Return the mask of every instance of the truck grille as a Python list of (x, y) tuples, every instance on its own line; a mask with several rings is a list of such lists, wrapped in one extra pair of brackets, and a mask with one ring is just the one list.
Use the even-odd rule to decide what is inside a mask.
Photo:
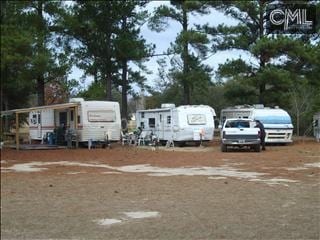
[(224, 138), (230, 140), (244, 139), (249, 140), (254, 140), (260, 138), (256, 135), (225, 135)]

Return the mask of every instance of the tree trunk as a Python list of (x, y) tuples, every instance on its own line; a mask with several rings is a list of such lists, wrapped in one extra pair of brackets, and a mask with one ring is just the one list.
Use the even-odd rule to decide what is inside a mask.
[[(9, 109), (9, 103), (8, 98), (6, 94), (4, 94), (3, 89), (1, 86), (1, 111), (8, 111)], [(9, 123), (8, 116), (5, 116), (4, 119), (4, 124), (5, 125), (1, 126), (1, 132), (8, 132), (9, 130), (9, 126), (10, 128)], [(6, 69), (6, 73), (5, 73), (7, 76), (7, 66)]]
[(112, 74), (109, 70), (106, 75), (106, 100), (108, 101), (112, 101)]
[[(259, 1), (259, 39), (261, 39), (264, 35), (264, 17), (263, 19), (264, 11), (264, 5), (263, 1)], [(259, 80), (259, 103), (261, 104), (265, 104), (265, 100), (264, 96), (266, 88), (264, 81), (263, 83), (259, 78), (258, 82)], [(264, 68), (265, 66), (265, 58), (263, 52), (260, 55), (260, 60), (259, 64), (260, 66), (260, 70)]]
[(122, 104), (121, 113), (121, 117), (127, 119), (128, 115), (127, 114), (127, 87), (128, 82), (127, 79), (127, 75), (128, 69), (127, 60), (123, 59), (125, 60), (122, 60)]
[[(182, 81), (183, 85), (183, 103), (187, 105), (190, 104), (191, 104), (190, 91), (190, 84), (188, 80), (187, 81), (186, 76), (188, 76), (189, 69), (188, 56), (188, 42), (185, 40), (183, 43), (183, 51), (182, 55), (183, 67), (183, 77)], [(188, 30), (188, 22), (187, 13), (185, 9), (183, 9), (183, 24), (182, 22), (183, 27), (183, 31), (185, 34)]]
[[(122, 84), (122, 93), (121, 91), (122, 98), (121, 117), (127, 119), (128, 119), (127, 106), (127, 99), (128, 81), (127, 77), (128, 69), (128, 62), (127, 58), (120, 54), (120, 58), (122, 70), (122, 75), (121, 80)], [(125, 15), (123, 16), (122, 17), (121, 29), (123, 32), (127, 32), (127, 16)]]
[(44, 77), (41, 75), (40, 74), (37, 78), (37, 100), (38, 106), (42, 106), (45, 105), (45, 94), (44, 87), (45, 89)]
[(297, 111), (296, 124), (296, 132), (297, 136), (300, 136), (300, 115), (299, 111)]
[[(44, 90), (45, 85), (44, 74), (42, 73), (38, 73), (37, 80), (37, 102), (38, 106), (42, 106), (45, 105), (45, 88)], [(44, 22), (43, 13), (43, 3), (42, 1), (38, 1), (37, 10), (37, 14), (39, 18), (38, 26), (37, 26), (39, 34), (42, 33), (43, 33), (44, 29), (43, 22)], [(44, 37), (38, 37), (37, 44), (37, 50), (38, 54), (43, 54), (45, 42), (44, 41)]]

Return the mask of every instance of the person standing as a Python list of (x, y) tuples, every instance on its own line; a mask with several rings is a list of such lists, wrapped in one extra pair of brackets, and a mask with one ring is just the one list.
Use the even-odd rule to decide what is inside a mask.
[(262, 150), (266, 150), (265, 145), (265, 135), (266, 137), (265, 129), (263, 123), (258, 120), (256, 120), (256, 126), (254, 127), (258, 127), (260, 130), (260, 139), (261, 143), (260, 143), (262, 147)]

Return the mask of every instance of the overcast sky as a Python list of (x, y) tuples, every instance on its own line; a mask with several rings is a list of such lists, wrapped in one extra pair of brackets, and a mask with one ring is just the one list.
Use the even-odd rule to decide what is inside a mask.
[[(142, 36), (146, 39), (147, 43), (152, 43), (156, 45), (155, 53), (162, 53), (168, 49), (171, 41), (173, 43), (178, 33), (182, 30), (182, 26), (178, 23), (174, 21), (169, 21), (169, 27), (164, 31), (159, 33), (149, 30), (146, 24), (141, 27), (141, 32)], [(222, 13), (212, 9), (211, 14), (202, 16), (196, 15), (198, 16), (189, 15), (190, 21), (193, 24), (203, 24), (208, 23), (212, 26), (216, 26), (223, 23), (227, 25), (236, 25), (237, 21), (229, 17), (227, 17)], [(224, 63), (227, 59), (238, 58), (241, 54), (241, 57), (250, 61), (251, 61), (250, 57), (246, 55), (243, 51), (234, 50), (232, 51), (222, 51), (210, 56), (205, 62), (207, 64), (216, 71), (219, 63)], [(150, 71), (154, 72), (150, 75), (146, 75), (148, 84), (154, 87), (157, 79), (158, 79), (158, 68), (157, 59), (160, 57), (153, 57), (147, 62), (145, 64)], [(151, 1), (147, 6), (148, 11), (151, 13), (153, 12), (154, 8), (160, 6), (161, 4), (170, 5), (170, 1)], [(70, 78), (78, 79), (82, 76), (82, 71), (74, 67)], [(91, 82), (93, 78), (87, 77), (85, 82), (84, 87), (87, 87)]]

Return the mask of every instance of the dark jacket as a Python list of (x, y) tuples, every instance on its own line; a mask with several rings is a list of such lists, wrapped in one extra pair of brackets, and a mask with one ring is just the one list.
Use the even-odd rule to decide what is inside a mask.
[(258, 127), (260, 130), (261, 135), (263, 138), (266, 134), (265, 131), (264, 126), (260, 121), (256, 121), (256, 126), (254, 127)]

